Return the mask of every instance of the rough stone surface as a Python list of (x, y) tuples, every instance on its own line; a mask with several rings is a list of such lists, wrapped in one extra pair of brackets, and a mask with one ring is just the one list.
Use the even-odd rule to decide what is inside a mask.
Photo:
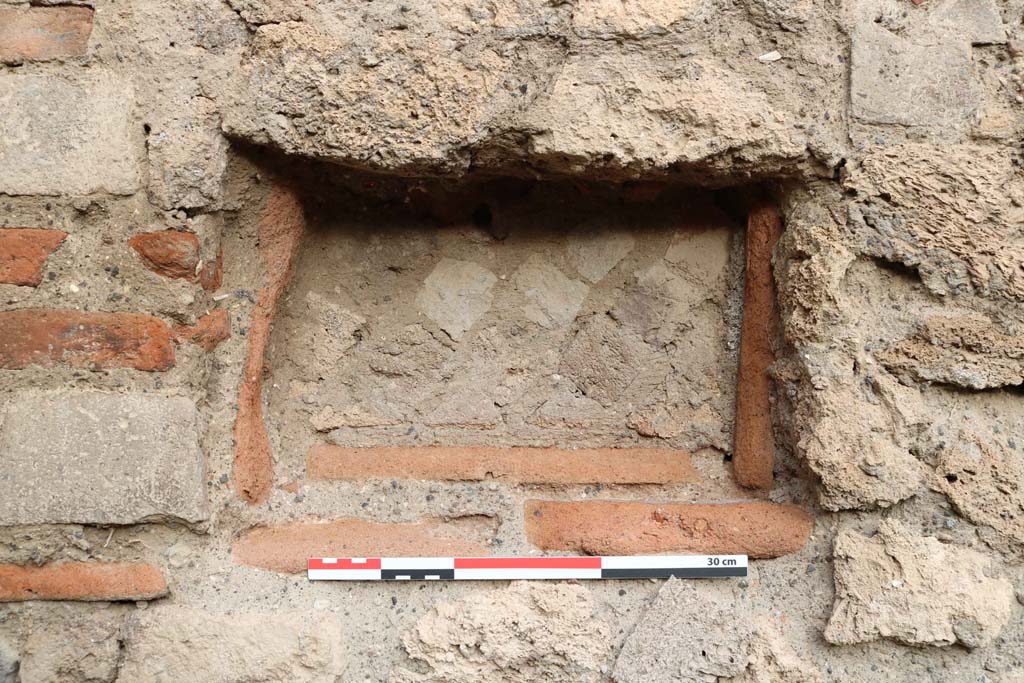
[(0, 194), (82, 195), (98, 191), (129, 195), (139, 187), (139, 142), (131, 114), (133, 91), (132, 85), (106, 71), (91, 70), (72, 76), (0, 73), (0, 100), (6, 113), (0, 125)]
[(876, 356), (893, 374), (922, 382), (939, 382), (977, 390), (1024, 384), (1024, 337), (1005, 334), (989, 319), (983, 316), (966, 312), (955, 316), (934, 316), (927, 319), (914, 337), (897, 342)]
[[(528, 154), (554, 166), (654, 168), (717, 166), (722, 154), (742, 167), (761, 159), (773, 164), (802, 156), (802, 135), (784, 123), (785, 114), (775, 108), (769, 96), (740, 69), (725, 68), (708, 57), (692, 55), (678, 40), (666, 39), (662, 48), (642, 53), (602, 39), (700, 34), (709, 11), (688, 3), (643, 2), (639, 7), (618, 2), (587, 2), (578, 6), (505, 3), (493, 8), (449, 2), (438, 8), (414, 2), (398, 17), (388, 10), (348, 16), (321, 5), (300, 11), (304, 19), (260, 26), (242, 64), (241, 77), (218, 96), (229, 134), (294, 153), (353, 164), (463, 172), (473, 163), (516, 162)], [(381, 147), (365, 131), (369, 121), (389, 143)], [(430, 40), (460, 47), (457, 51), (430, 50)], [(682, 128), (693, 132), (685, 137), (673, 133)]]
[(0, 457), (4, 463), (0, 476), (0, 524), (80, 523), (95, 524), (132, 524), (150, 520), (172, 519), (196, 522), (206, 519), (205, 468), (199, 445), (200, 425), (193, 401), (185, 398), (133, 393), (117, 394), (78, 390), (57, 392), (23, 392), (6, 404), (0, 429)]
[(18, 657), (12, 648), (3, 642), (0, 642), (0, 683), (18, 683), (18, 677), (19, 661)]
[(224, 614), (173, 606), (162, 606), (135, 613), (127, 623), (124, 636), (125, 650), (117, 681), (166, 681), (187, 680), (200, 670), (208, 683), (233, 683), (241, 681), (278, 680), (300, 683), (334, 683), (344, 670), (344, 662), (337, 644), (341, 637), (339, 625), (331, 620), (310, 620), (307, 615), (277, 611), (270, 613), (239, 612)]
[(940, 454), (933, 487), (947, 495), (959, 513), (976, 524), (990, 526), (1006, 538), (1019, 546), (1024, 546), (1024, 456), (999, 436), (982, 437), (974, 431), (965, 430)]
[[(926, 467), (914, 457), (889, 415), (897, 401), (906, 409), (915, 405), (913, 393), (879, 379), (877, 383), (868, 383), (861, 378), (851, 377), (843, 386), (818, 393), (812, 426), (799, 441), (798, 448), (815, 474), (821, 479), (820, 502), (827, 510), (887, 508), (918, 493), (924, 486)], [(855, 381), (862, 381), (861, 386), (849, 386)]]
[(443, 603), (417, 621), (414, 627), (403, 635), (402, 642), (410, 658), (426, 671), (422, 673), (401, 668), (394, 670), (388, 680), (392, 683), (524, 683), (542, 680), (563, 682), (595, 683), (601, 679), (601, 671), (609, 652), (609, 627), (593, 616), (590, 594), (583, 587), (565, 584), (516, 582), (507, 588), (473, 594), (459, 601)]
[(41, 630), (32, 634), (25, 644), (19, 673), (22, 683), (89, 683), (114, 681), (117, 675), (120, 652), (120, 620), (108, 618), (88, 619), (78, 616), (65, 619), (61, 630)]
[(970, 648), (983, 646), (992, 642), (1009, 621), (1015, 594), (1012, 585), (1006, 578), (991, 578), (991, 562), (984, 555), (969, 549), (943, 544), (934, 538), (917, 536), (908, 528), (894, 521), (884, 521), (873, 539), (854, 531), (843, 531), (837, 537), (834, 550), (836, 561), (836, 601), (825, 634), (826, 639), (835, 644), (861, 643), (881, 638), (888, 638), (911, 645), (947, 645), (958, 643)]
[(217, 206), (221, 199), (222, 179), (228, 163), (227, 142), (220, 132), (220, 120), (214, 103), (207, 97), (184, 94), (167, 104), (158, 117), (151, 117), (147, 140), (148, 160), (150, 164), (149, 192), (155, 203), (165, 209), (183, 208), (193, 209)]
[(853, 116), (868, 123), (920, 127), (937, 134), (966, 130), (979, 106), (980, 93), (971, 68), (971, 51), (969, 42), (956, 39), (956, 34), (940, 30), (914, 31), (912, 35), (899, 35), (874, 19), (870, 13), (864, 12), (851, 37), (851, 105)]
[(524, 316), (529, 320), (544, 327), (555, 327), (567, 325), (574, 320), (588, 292), (588, 287), (580, 281), (571, 280), (555, 267), (535, 254), (518, 268), (513, 277), (516, 290), (529, 301), (524, 308)]
[(635, 237), (626, 232), (605, 230), (575, 234), (571, 236), (567, 249), (578, 273), (589, 282), (599, 282), (632, 250), (636, 243)]
[(749, 601), (733, 582), (669, 579), (660, 589), (655, 600), (626, 641), (615, 662), (612, 677), (618, 683), (645, 683), (651, 681), (693, 681), (735, 677), (747, 669), (754, 626), (751, 622)]
[(1012, 300), (1024, 299), (1024, 278), (1017, 267), (1024, 253), (1024, 239), (1010, 227), (1024, 220), (1024, 188), (1021, 169), (1002, 151), (976, 145), (935, 146), (917, 143), (887, 147), (870, 147), (849, 175), (845, 185), (857, 192), (857, 199), (850, 207), (850, 227), (860, 248), (869, 255), (900, 263), (916, 270), (927, 287), (938, 295), (959, 292)]

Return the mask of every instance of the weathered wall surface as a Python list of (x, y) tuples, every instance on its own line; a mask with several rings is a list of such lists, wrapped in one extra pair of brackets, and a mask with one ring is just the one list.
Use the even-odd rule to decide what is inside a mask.
[[(377, 2), (287, 0), (0, 2), (0, 676), (0, 681), (517, 681), (1024, 682), (1024, 235), (1024, 5), (1018, 0), (637, 0)], [(536, 584), (311, 584), (300, 574), (308, 555), (527, 554), (541, 552), (749, 552), (755, 559), (747, 580)], [(740, 489), (731, 474), (746, 209), (751, 198), (776, 202), (787, 227), (772, 259), (780, 314), (774, 376), (775, 484), (765, 492)]]

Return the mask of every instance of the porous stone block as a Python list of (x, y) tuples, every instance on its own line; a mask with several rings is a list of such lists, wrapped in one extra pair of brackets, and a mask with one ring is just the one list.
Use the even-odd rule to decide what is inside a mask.
[(438, 683), (445, 681), (504, 683), (532, 683), (537, 680), (555, 683), (595, 683), (602, 679), (602, 667), (610, 651), (609, 626), (595, 616), (589, 591), (580, 585), (534, 582), (515, 582), (507, 588), (478, 592), (458, 601), (442, 603), (423, 616), (401, 637), (404, 647), (416, 666), (395, 668), (388, 679), (388, 683)]
[(73, 76), (9, 73), (0, 74), (0, 109), (5, 113), (0, 119), (0, 193), (16, 195), (81, 195), (99, 192), (130, 194), (138, 188), (141, 139), (141, 123), (135, 132), (131, 112), (134, 100), (134, 90), (131, 84), (106, 71), (90, 70)]
[(965, 129), (973, 119), (980, 97), (973, 70), (970, 44), (943, 30), (922, 31), (908, 37), (897, 35), (871, 21), (866, 21), (856, 27), (852, 35), (851, 76), (851, 106), (854, 117), (864, 123), (918, 127), (936, 135), (952, 134)]
[(841, 531), (835, 542), (836, 599), (829, 623), (823, 635), (833, 644), (852, 644), (887, 638), (910, 645), (947, 646), (958, 642), (969, 648), (987, 645), (995, 639), (1009, 620), (1013, 608), (1014, 588), (1008, 579), (992, 576), (991, 561), (983, 554), (967, 548), (944, 544), (935, 538), (919, 536), (903, 523), (888, 520), (882, 523), (876, 536), (869, 538), (851, 530)]
[(133, 524), (151, 520), (176, 519), (194, 523), (206, 518), (205, 472), (196, 409), (191, 399), (138, 393), (118, 394), (83, 391), (27, 392), (14, 396), (0, 412), (0, 525), (63, 523), (100, 524)]
[(163, 606), (134, 613), (125, 628), (125, 652), (118, 681), (184, 681), (201, 679), (207, 683), (234, 683), (242, 681), (288, 681), (294, 683), (331, 683), (341, 679), (342, 667), (339, 642), (343, 639), (338, 624), (332, 619), (310, 618), (310, 614), (285, 612), (220, 614), (190, 608)]

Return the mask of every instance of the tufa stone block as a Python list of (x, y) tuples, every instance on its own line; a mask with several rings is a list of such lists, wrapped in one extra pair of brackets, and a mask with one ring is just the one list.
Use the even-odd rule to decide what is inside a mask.
[(0, 109), (5, 113), (0, 119), (0, 194), (23, 195), (82, 195), (98, 192), (127, 195), (139, 188), (141, 129), (134, 131), (131, 110), (135, 95), (131, 84), (105, 71), (91, 70), (72, 77), (34, 74), (0, 73)]
[(198, 416), (193, 402), (186, 398), (134, 393), (117, 394), (81, 390), (62, 392), (26, 392), (15, 396), (0, 412), (0, 525), (66, 523), (93, 524), (129, 524), (168, 519), (196, 522), (206, 519), (205, 471), (199, 440)]

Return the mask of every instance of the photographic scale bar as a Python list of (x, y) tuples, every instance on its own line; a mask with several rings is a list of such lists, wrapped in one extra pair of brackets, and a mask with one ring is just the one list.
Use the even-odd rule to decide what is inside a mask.
[(373, 558), (313, 558), (308, 560), (308, 579), (315, 580), (353, 581), (404, 580), (511, 580), (606, 579), (747, 577), (747, 555), (683, 555), (674, 556), (495, 557)]

